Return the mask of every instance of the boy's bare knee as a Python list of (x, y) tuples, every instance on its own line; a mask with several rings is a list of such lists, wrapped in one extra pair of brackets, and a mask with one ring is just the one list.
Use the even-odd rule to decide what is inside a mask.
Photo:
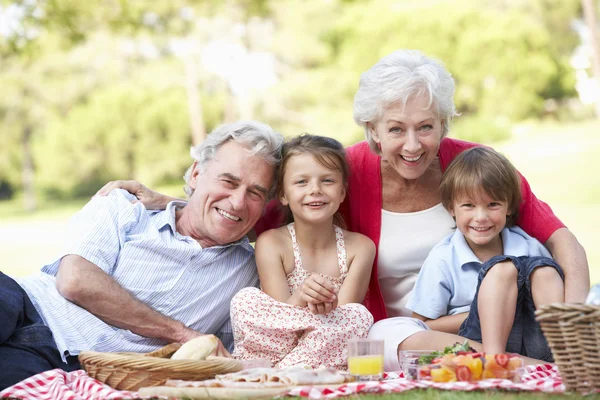
[(516, 267), (512, 261), (506, 260), (495, 265), (489, 269), (484, 278), (484, 280), (489, 278), (497, 280), (505, 280), (516, 281), (518, 275), (518, 271)]
[(535, 268), (530, 275), (530, 281), (539, 280), (547, 280), (554, 279), (560, 276), (558, 272), (554, 267), (548, 266), (541, 266)]

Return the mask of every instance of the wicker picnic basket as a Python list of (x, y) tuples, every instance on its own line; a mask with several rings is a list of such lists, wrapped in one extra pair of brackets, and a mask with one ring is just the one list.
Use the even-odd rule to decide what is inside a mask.
[(567, 391), (576, 391), (582, 393), (587, 393), (600, 389), (600, 306), (578, 304), (554, 303), (549, 305), (541, 306), (536, 312), (536, 318), (539, 322), (550, 347)]
[(88, 375), (118, 390), (127, 390), (136, 391), (141, 387), (156, 386), (164, 384), (167, 379), (196, 380), (214, 379), (214, 375), (241, 371), (242, 363), (233, 359), (217, 357), (206, 360), (172, 360), (168, 358), (172, 355), (179, 346), (178, 344), (172, 344), (154, 352), (145, 354), (135, 353), (104, 353), (89, 351), (81, 352), (78, 357), (82, 368), (86, 370)]

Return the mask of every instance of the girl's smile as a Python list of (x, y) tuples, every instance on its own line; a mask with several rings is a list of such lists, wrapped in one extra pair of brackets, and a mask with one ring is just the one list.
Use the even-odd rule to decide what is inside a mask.
[(325, 166), (310, 154), (297, 154), (290, 158), (285, 169), (283, 181), (283, 194), (280, 200), (284, 206), (289, 206), (294, 216), (294, 220), (302, 219), (313, 222), (318, 222), (333, 217), (345, 195), (345, 187), (341, 171), (337, 169), (331, 169)]

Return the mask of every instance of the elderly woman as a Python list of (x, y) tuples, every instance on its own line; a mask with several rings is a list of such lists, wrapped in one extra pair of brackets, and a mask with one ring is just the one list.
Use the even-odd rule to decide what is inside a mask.
[[(410, 317), (411, 313), (405, 306), (419, 271), (428, 253), (436, 243), (451, 232), (455, 226), (453, 219), (441, 204), (439, 186), (444, 170), (461, 151), (476, 145), (447, 137), (451, 120), (456, 114), (453, 98), (454, 82), (450, 74), (441, 64), (417, 51), (399, 50), (383, 58), (362, 75), (354, 104), (354, 120), (365, 130), (366, 140), (347, 148), (347, 156), (352, 170), (348, 193), (342, 209), (349, 230), (365, 234), (375, 242), (377, 251), (365, 304), (376, 320), (369, 337), (385, 338), (385, 370), (399, 370), (398, 351), (402, 349), (440, 349), (461, 339), (456, 334), (468, 313), (440, 318), (428, 324)], [(517, 225), (546, 245), (565, 273), (565, 298), (567, 302), (582, 302), (589, 289), (589, 274), (585, 252), (574, 236), (553, 213), (549, 206), (536, 198), (526, 180), (522, 178), (523, 202), (519, 211)], [(153, 206), (166, 204), (167, 200), (134, 181), (111, 183), (104, 188), (125, 187)], [(254, 228), (259, 233), (278, 224), (276, 208), (272, 204)]]

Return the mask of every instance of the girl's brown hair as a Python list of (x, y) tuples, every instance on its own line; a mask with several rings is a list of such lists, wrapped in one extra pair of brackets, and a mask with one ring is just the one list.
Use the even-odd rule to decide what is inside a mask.
[(518, 173), (515, 168), (505, 156), (487, 147), (478, 146), (464, 151), (455, 158), (444, 173), (440, 187), (443, 205), (448, 210), (452, 209), (455, 200), (464, 195), (475, 198), (479, 197), (483, 190), (490, 198), (507, 202), (508, 212), (506, 227), (513, 226), (518, 218), (519, 207), (522, 201), (521, 188), (521, 181)]
[[(276, 192), (279, 199), (283, 196), (284, 178), (287, 164), (294, 155), (309, 154), (313, 156), (320, 164), (329, 169), (341, 171), (342, 177), (342, 181), (345, 188), (347, 188), (349, 175), (349, 167), (345, 155), (345, 150), (342, 144), (338, 141), (332, 138), (305, 133), (289, 140), (284, 143), (282, 153), (282, 159), (278, 176)], [(334, 224), (342, 227), (346, 226), (338, 210), (334, 216)], [(293, 216), (289, 207), (285, 207), (286, 223), (293, 222)]]

